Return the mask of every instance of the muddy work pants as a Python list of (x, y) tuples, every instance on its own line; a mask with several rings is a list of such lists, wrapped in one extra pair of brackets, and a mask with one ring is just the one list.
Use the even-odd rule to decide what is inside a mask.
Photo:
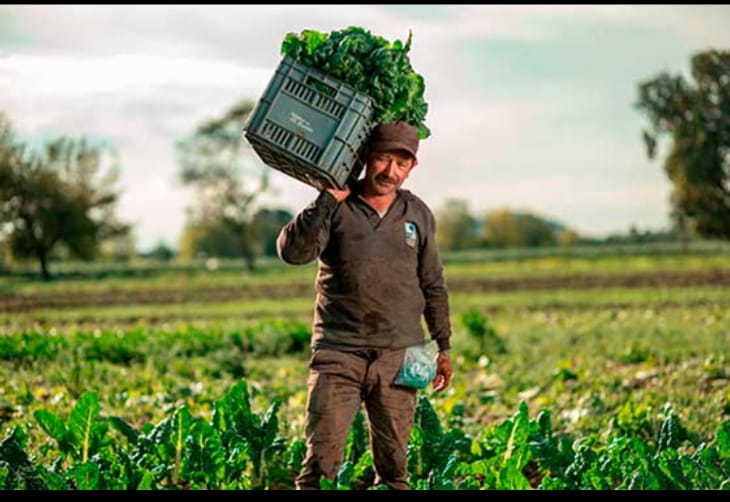
[(405, 350), (369, 350), (352, 353), (326, 349), (317, 349), (311, 359), (309, 369), (306, 427), (307, 451), (302, 470), (296, 480), (296, 489), (318, 489), (321, 475), (333, 481), (343, 460), (345, 446), (352, 423), (361, 403), (365, 403), (370, 432), (370, 439), (376, 476), (375, 485), (384, 484), (393, 489), (410, 489), (406, 467), (406, 456), (408, 441), (413, 422), (417, 389), (394, 386), (393, 382), (404, 357)]

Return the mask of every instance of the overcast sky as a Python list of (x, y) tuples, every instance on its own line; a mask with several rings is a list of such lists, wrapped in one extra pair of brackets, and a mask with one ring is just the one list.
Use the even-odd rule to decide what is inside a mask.
[[(591, 237), (627, 231), (631, 225), (654, 230), (666, 227), (670, 188), (660, 160), (648, 161), (640, 136), (647, 120), (633, 107), (638, 83), (663, 71), (688, 75), (691, 54), (711, 48), (730, 48), (730, 6), (491, 5), (341, 5), (242, 5), (168, 6), (4, 5), (0, 7), (0, 106), (23, 137), (34, 138), (56, 133), (93, 135), (111, 139), (117, 146), (122, 165), (120, 217), (134, 224), (139, 248), (147, 249), (161, 240), (176, 247), (191, 194), (177, 182), (174, 142), (203, 121), (220, 115), (241, 98), (259, 99), (280, 59), (280, 45), (285, 33), (311, 29), (327, 32), (356, 24), (390, 40), (406, 40), (409, 28), (414, 33), (410, 56), (413, 68), (425, 78), (429, 112), (425, 120), (433, 134), (421, 143), (420, 164), (405, 184), (437, 210), (448, 198), (466, 199), (473, 214), (504, 207), (530, 211), (559, 221)], [(272, 169), (272, 182), (277, 191), (261, 201), (297, 212), (316, 196), (315, 189)]]

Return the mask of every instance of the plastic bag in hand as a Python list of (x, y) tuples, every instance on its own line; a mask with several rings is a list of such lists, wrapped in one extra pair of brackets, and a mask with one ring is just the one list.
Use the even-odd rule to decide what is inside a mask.
[(432, 341), (426, 344), (420, 344), (406, 348), (404, 359), (394, 382), (397, 385), (422, 389), (426, 387), (435, 377), (437, 368), (436, 363), (436, 356), (438, 351), (436, 343)]

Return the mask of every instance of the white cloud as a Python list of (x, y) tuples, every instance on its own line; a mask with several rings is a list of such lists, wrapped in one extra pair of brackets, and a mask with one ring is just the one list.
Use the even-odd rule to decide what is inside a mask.
[(53, 96), (58, 99), (74, 96), (84, 96), (89, 93), (124, 92), (164, 85), (237, 87), (244, 94), (261, 93), (271, 75), (270, 71), (262, 69), (252, 69), (226, 62), (177, 57), (166, 57), (132, 54), (114, 54), (107, 57), (81, 57), (54, 55), (23, 55), (6, 56), (0, 65), (5, 90), (16, 95), (25, 94), (42, 96)]
[(217, 115), (243, 96), (260, 94), (271, 76), (269, 71), (239, 67), (227, 62), (201, 61), (190, 58), (169, 58), (138, 55), (118, 55), (107, 58), (34, 54), (11, 56), (0, 60), (0, 107), (9, 114), (19, 132), (29, 137), (51, 133), (81, 135), (91, 134), (111, 139), (118, 146), (122, 168), (120, 183), (123, 190), (119, 205), (119, 214), (136, 225), (140, 245), (147, 247), (163, 239), (174, 245), (184, 223), (184, 208), (191, 196), (177, 184), (174, 140), (190, 132), (200, 121)]

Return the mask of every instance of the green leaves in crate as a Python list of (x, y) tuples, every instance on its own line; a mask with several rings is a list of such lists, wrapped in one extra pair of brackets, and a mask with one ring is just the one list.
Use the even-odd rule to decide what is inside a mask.
[(281, 53), (334, 77), (352, 86), (359, 91), (369, 95), (373, 100), (376, 122), (387, 123), (402, 120), (418, 128), (420, 140), (430, 136), (430, 130), (424, 123), (428, 108), (423, 96), (425, 88), (424, 78), (413, 70), (408, 54), (411, 46), (412, 32), (404, 45), (399, 39), (391, 42), (360, 27), (351, 26), (345, 29), (332, 31), (328, 34), (309, 29), (297, 33), (288, 33), (282, 42)]

